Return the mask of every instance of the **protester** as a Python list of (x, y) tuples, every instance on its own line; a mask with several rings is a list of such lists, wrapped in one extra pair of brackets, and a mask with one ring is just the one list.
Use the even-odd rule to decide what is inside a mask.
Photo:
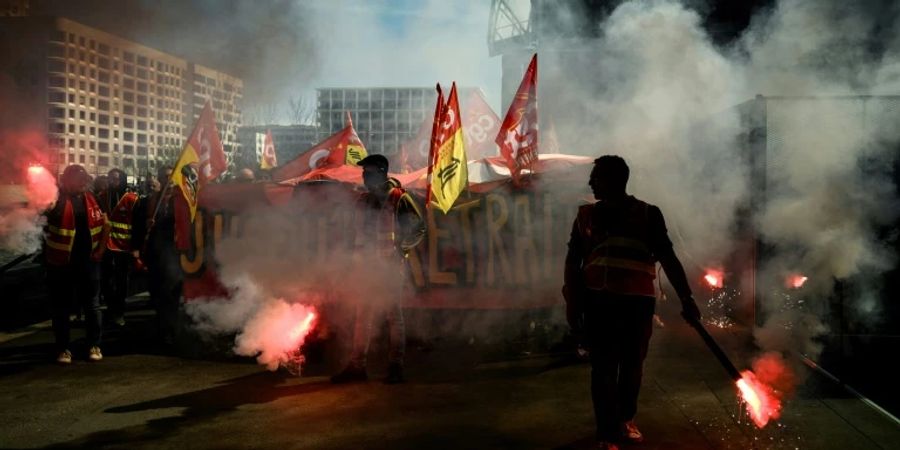
[(630, 169), (620, 156), (608, 155), (595, 160), (589, 183), (597, 202), (580, 207), (572, 228), (565, 265), (565, 283), (563, 290), (567, 307), (567, 318), (575, 336), (585, 336), (592, 363), (591, 387), (599, 448), (616, 449), (619, 438), (639, 442), (644, 438), (634, 422), (642, 376), (643, 362), (647, 353), (655, 307), (655, 262), (660, 262), (682, 303), (685, 320), (699, 320), (700, 313), (695, 303), (683, 268), (674, 251), (668, 236), (663, 216), (660, 209), (625, 193)]
[(99, 299), (100, 264), (106, 245), (108, 226), (106, 217), (95, 198), (88, 190), (90, 186), (90, 177), (81, 165), (71, 165), (66, 168), (60, 179), (61, 188), (57, 202), (47, 214), (47, 224), (45, 233), (44, 254), (51, 297), (52, 322), (57, 352), (57, 362), (69, 365), (72, 361), (72, 353), (70, 349), (70, 314), (73, 301), (85, 312), (85, 325), (89, 361), (100, 361), (103, 357), (100, 346), (102, 332), (101, 325), (102, 316)]
[[(374, 259), (371, 264), (386, 268), (387, 277), (396, 276), (401, 282), (396, 284), (398, 288), (395, 293), (387, 289), (376, 289), (357, 307), (350, 363), (339, 373), (330, 378), (333, 383), (341, 383), (367, 380), (366, 361), (375, 312), (382, 307), (386, 307), (390, 338), (389, 368), (385, 383), (392, 384), (404, 382), (403, 359), (405, 351), (405, 327), (401, 304), (402, 280), (406, 271), (405, 260), (409, 252), (421, 242), (426, 232), (425, 224), (418, 206), (397, 180), (388, 177), (388, 161), (383, 155), (370, 155), (357, 164), (363, 168), (363, 180), (367, 191), (361, 195), (359, 200), (363, 215), (359, 234), (356, 241), (358, 252)], [(389, 298), (379, 298), (379, 294), (386, 294)], [(386, 280), (386, 285), (392, 286), (391, 280)]]
[(132, 242), (130, 246), (138, 252), (137, 256), (148, 268), (148, 288), (152, 302), (156, 310), (160, 341), (165, 345), (172, 346), (179, 326), (179, 310), (183, 275), (180, 267), (179, 254), (175, 245), (175, 226), (173, 194), (178, 191), (164, 188), (169, 184), (172, 170), (171, 165), (158, 168), (156, 183), (151, 182), (152, 191), (148, 196), (141, 198), (134, 210)]
[(131, 248), (132, 235), (133, 209), (138, 200), (138, 195), (133, 192), (127, 192), (126, 183), (127, 176), (123, 170), (113, 168), (107, 174), (107, 188), (99, 193), (98, 200), (101, 208), (108, 217), (110, 228), (110, 237), (107, 241), (107, 251), (104, 255), (102, 267), (102, 292), (110, 321), (119, 326), (124, 326), (125, 300), (128, 293), (128, 283), (133, 264), (133, 258)]

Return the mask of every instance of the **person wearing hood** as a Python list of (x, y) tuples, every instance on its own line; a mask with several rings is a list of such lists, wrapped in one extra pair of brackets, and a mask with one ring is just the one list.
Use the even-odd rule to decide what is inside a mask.
[(51, 298), (52, 321), (57, 353), (57, 363), (66, 364), (72, 363), (72, 353), (70, 349), (70, 313), (74, 301), (85, 313), (85, 326), (89, 361), (100, 361), (103, 357), (100, 347), (102, 328), (102, 317), (99, 298), (100, 262), (105, 251), (109, 230), (106, 216), (94, 196), (89, 190), (91, 179), (82, 165), (72, 165), (65, 168), (60, 180), (60, 192), (56, 203), (47, 213), (43, 256), (46, 264)]

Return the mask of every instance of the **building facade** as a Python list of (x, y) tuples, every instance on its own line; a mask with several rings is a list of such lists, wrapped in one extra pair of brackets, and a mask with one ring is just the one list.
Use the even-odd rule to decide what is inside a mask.
[(0, 19), (0, 72), (6, 71), (13, 84), (16, 104), (26, 117), (22, 119), (30, 127), (39, 127), (48, 133), (49, 150), (45, 163), (60, 172), (69, 164), (82, 164), (92, 174), (104, 173), (115, 166), (132, 175), (141, 176), (165, 163), (174, 163), (207, 98), (212, 102), (223, 144), (229, 157), (238, 150), (237, 131), (240, 124), (243, 82), (239, 79), (166, 53), (63, 18), (45, 17), (11, 17)]
[(235, 158), (235, 165), (241, 167), (255, 168), (259, 167), (265, 144), (265, 133), (271, 130), (276, 153), (277, 162), (283, 163), (293, 159), (319, 142), (318, 127), (311, 125), (264, 125), (262, 126), (247, 126), (241, 127), (238, 133), (238, 140), (241, 148), (240, 152)]
[(351, 112), (354, 127), (366, 147), (368, 152), (393, 156), (399, 152), (400, 144), (417, 133), (425, 118), (433, 116), (436, 94), (433, 87), (404, 87), (400, 88), (317, 88), (317, 120), (320, 140), (342, 129), (346, 124), (346, 110)]

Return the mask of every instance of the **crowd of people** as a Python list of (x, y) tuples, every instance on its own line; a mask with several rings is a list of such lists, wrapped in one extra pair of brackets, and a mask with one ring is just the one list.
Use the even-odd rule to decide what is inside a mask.
[(129, 294), (131, 276), (135, 270), (146, 271), (151, 301), (156, 309), (161, 341), (165, 344), (172, 344), (177, 324), (181, 285), (181, 274), (174, 242), (174, 221), (172, 191), (160, 188), (168, 184), (172, 168), (168, 166), (161, 167), (155, 177), (151, 176), (135, 186), (129, 185), (125, 171), (114, 169), (93, 179), (81, 165), (71, 165), (66, 168), (59, 180), (59, 199), (47, 213), (43, 258), (46, 267), (51, 297), (52, 325), (55, 337), (57, 362), (71, 364), (73, 356), (70, 341), (71, 315), (83, 316), (87, 346), (87, 358), (92, 361), (102, 361), (101, 340), (104, 326), (125, 327), (125, 301)]
[[(563, 292), (569, 325), (583, 348), (589, 352), (592, 366), (591, 385), (599, 448), (617, 449), (619, 440), (640, 441), (644, 438), (634, 421), (655, 308), (656, 262), (661, 264), (682, 302), (682, 314), (688, 322), (699, 323), (700, 315), (683, 268), (675, 254), (660, 209), (625, 193), (630, 169), (621, 157), (609, 155), (596, 159), (589, 183), (597, 202), (580, 207), (573, 225), (566, 258)], [(60, 180), (60, 198), (49, 212), (44, 253), (53, 301), (53, 326), (60, 363), (71, 363), (69, 329), (71, 306), (75, 304), (84, 311), (89, 360), (100, 361), (103, 357), (100, 347), (103, 323), (100, 304), (105, 302), (110, 323), (124, 327), (124, 302), (128, 293), (129, 276), (137, 263), (147, 267), (150, 297), (157, 311), (160, 339), (171, 345), (178, 327), (182, 276), (175, 240), (174, 189), (166, 189), (173, 168), (163, 167), (137, 192), (127, 187), (125, 173), (117, 169), (95, 180), (91, 191), (91, 178), (81, 165), (67, 166)], [(395, 262), (400, 275), (408, 253), (422, 241), (427, 229), (418, 205), (388, 172), (389, 161), (382, 155), (372, 155), (360, 161), (365, 190), (358, 200), (363, 213), (360, 229), (368, 233), (357, 248), (384, 263)], [(378, 299), (375, 292), (370, 302), (357, 307), (350, 363), (330, 380), (335, 384), (367, 380), (366, 363), (375, 302), (386, 306), (391, 348), (387, 383), (403, 382), (405, 331), (400, 298)], [(254, 172), (246, 169), (233, 178), (233, 182), (254, 182)]]

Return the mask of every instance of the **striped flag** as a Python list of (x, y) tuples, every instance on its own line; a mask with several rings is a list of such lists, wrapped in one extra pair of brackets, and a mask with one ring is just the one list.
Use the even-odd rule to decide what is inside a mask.
[(430, 193), (431, 201), (446, 214), (451, 208), (458, 197), (467, 186), (468, 179), (467, 168), (467, 161), (462, 124), (456, 86), (454, 81), (446, 105), (440, 113), (441, 119), (434, 128), (433, 143), (433, 152)]

